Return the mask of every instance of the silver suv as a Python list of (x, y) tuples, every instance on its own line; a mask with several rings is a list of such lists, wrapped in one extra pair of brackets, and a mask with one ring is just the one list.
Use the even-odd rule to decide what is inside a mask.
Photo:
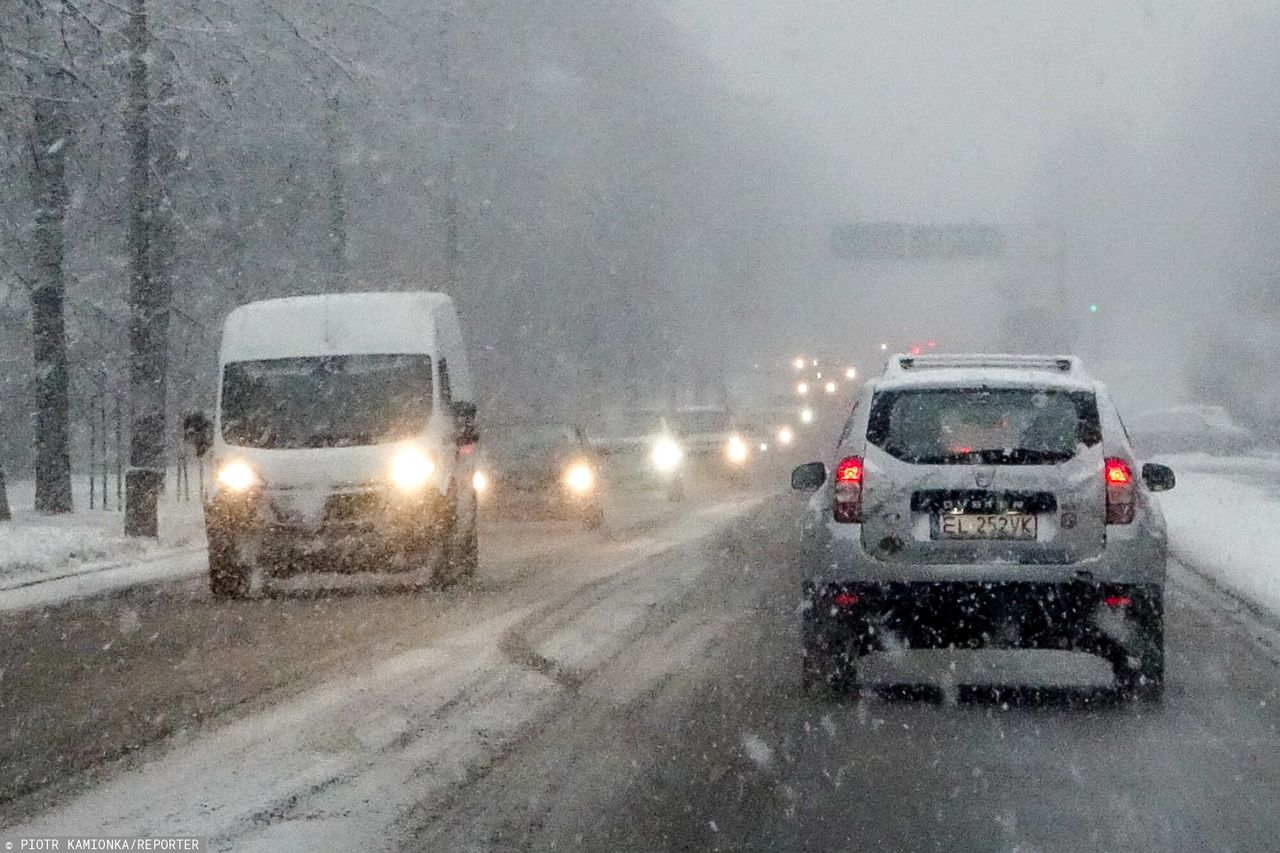
[(940, 355), (893, 357), (883, 377), (867, 384), (845, 425), (830, 463), (814, 462), (795, 469), (792, 488), (813, 492), (803, 534), (810, 558), (803, 611), (804, 682), (846, 689), (856, 686), (859, 657), (886, 648), (999, 647), (1065, 649), (1095, 654), (1110, 661), (1119, 690), (1158, 699), (1163, 689), (1163, 598), (1166, 575), (1166, 529), (1155, 493), (1174, 487), (1174, 472), (1158, 464), (1138, 465), (1120, 418), (1104, 386), (1086, 375), (1074, 357)]

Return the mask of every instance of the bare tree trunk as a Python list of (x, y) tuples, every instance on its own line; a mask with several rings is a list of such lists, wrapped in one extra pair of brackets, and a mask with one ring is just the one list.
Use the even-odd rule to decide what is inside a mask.
[(145, 0), (130, 0), (128, 32), (128, 101), (124, 128), (132, 156), (129, 181), (130, 213), (128, 244), (130, 260), (130, 394), (133, 416), (130, 443), (129, 469), (126, 474), (125, 535), (139, 537), (158, 536), (157, 506), (164, 479), (164, 440), (166, 413), (166, 370), (169, 297), (167, 280), (156, 276), (152, 260), (154, 215), (157, 207), (151, 184), (151, 140), (148, 53), (150, 41)]
[(32, 190), (35, 215), (33, 242), (34, 286), (31, 293), (36, 406), (35, 510), (50, 514), (68, 513), (73, 509), (69, 448), (69, 373), (65, 323), (64, 224), (69, 195), (66, 180), (66, 163), (70, 130), (62, 99), (61, 72), (53, 69), (44, 76), (53, 83), (51, 96), (32, 99), (31, 145), (33, 161)]
[(326, 123), (327, 151), (330, 169), (328, 194), (330, 226), (329, 231), (329, 244), (331, 259), (330, 271), (338, 288), (345, 285), (348, 234), (347, 233), (345, 189), (342, 163), (343, 149), (339, 92), (335, 83), (327, 97), (326, 112)]
[(444, 197), (443, 201), (445, 286), (446, 292), (457, 298), (461, 275), (461, 237), (460, 204), (458, 189), (458, 154), (462, 140), (464, 112), (456, 73), (453, 41), (456, 37), (455, 15), (456, 11), (451, 0), (441, 5), (439, 18), (441, 93), (448, 125), (446, 146), (448, 154), (443, 173)]
[(456, 297), (459, 289), (461, 256), (459, 204), (456, 171), (452, 159), (446, 167), (444, 209), (446, 292)]
[(0, 521), (7, 521), (11, 520), (11, 515), (10, 506), (8, 501), (4, 471), (0, 466)]

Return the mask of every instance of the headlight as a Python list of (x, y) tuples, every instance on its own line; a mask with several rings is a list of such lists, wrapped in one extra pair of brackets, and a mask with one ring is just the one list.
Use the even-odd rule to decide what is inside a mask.
[(814, 413), (811, 408), (805, 407), (800, 413), (801, 421), (805, 424), (811, 424), (814, 419)]
[(663, 438), (656, 443), (651, 454), (651, 460), (656, 469), (663, 473), (670, 473), (677, 469), (681, 463), (684, 455), (683, 451), (675, 441), (669, 438)]
[(735, 435), (728, 440), (725, 451), (727, 459), (732, 463), (739, 464), (746, 462), (749, 456), (749, 448), (741, 436)]
[(225, 463), (217, 470), (216, 479), (219, 485), (229, 491), (238, 493), (246, 491), (258, 484), (259, 480), (257, 473), (248, 463), (238, 460)]
[(407, 492), (418, 491), (426, 485), (435, 471), (435, 463), (424, 451), (413, 447), (401, 449), (393, 456), (390, 472), (390, 479), (397, 488)]
[(477, 495), (482, 495), (488, 491), (491, 485), (489, 477), (483, 470), (476, 470), (473, 475), (473, 488)]
[(595, 474), (591, 467), (585, 463), (572, 464), (565, 472), (563, 480), (565, 485), (572, 491), (579, 494), (584, 494), (592, 490), (595, 484)]
[(779, 429), (777, 436), (779, 443), (784, 446), (790, 445), (794, 439), (794, 432), (790, 426), (784, 426)]

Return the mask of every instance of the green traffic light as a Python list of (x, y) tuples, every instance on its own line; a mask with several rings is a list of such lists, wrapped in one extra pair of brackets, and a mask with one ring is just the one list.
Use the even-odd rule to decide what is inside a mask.
[(1097, 303), (1093, 303), (1089, 305), (1089, 313), (1095, 314), (1099, 312), (1099, 307)]

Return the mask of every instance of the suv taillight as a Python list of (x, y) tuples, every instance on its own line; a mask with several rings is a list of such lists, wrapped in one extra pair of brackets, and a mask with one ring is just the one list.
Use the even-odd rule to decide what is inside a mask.
[(1134, 521), (1136, 502), (1136, 486), (1132, 470), (1128, 463), (1122, 459), (1108, 457), (1105, 461), (1104, 475), (1106, 494), (1106, 524), (1130, 524)]
[(841, 460), (836, 468), (833, 487), (832, 506), (833, 518), (837, 523), (862, 523), (862, 491), (864, 472), (864, 463), (861, 457), (851, 456)]

